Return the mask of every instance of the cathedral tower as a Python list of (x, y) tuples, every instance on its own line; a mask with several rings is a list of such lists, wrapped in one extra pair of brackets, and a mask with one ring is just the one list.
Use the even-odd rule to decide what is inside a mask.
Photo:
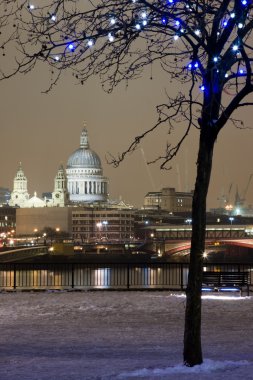
[(69, 195), (67, 189), (67, 180), (65, 172), (63, 165), (60, 165), (56, 176), (54, 182), (54, 190), (52, 194), (52, 198), (53, 206), (62, 207), (63, 207), (67, 204), (69, 199)]
[(12, 206), (23, 207), (25, 203), (29, 198), (29, 195), (27, 189), (27, 179), (25, 175), (20, 162), (18, 170), (16, 175), (14, 179), (14, 185), (13, 190), (11, 194), (11, 198), (8, 205)]

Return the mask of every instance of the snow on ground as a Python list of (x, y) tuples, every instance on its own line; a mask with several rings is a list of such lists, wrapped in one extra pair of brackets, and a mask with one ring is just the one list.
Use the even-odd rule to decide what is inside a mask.
[(185, 296), (176, 293), (172, 295), (169, 291), (157, 292), (121, 292), (115, 291), (63, 292), (18, 292), (0, 293), (0, 380), (87, 380), (150, 379), (197, 380), (237, 380), (241, 378), (245, 380), (253, 379), (253, 297), (227, 296), (203, 297), (203, 350), (205, 361), (203, 365), (188, 369), (182, 365), (182, 349), (185, 303)]

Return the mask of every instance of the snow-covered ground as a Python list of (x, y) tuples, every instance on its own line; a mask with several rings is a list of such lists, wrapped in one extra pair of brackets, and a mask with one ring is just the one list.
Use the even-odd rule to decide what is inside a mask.
[(227, 299), (217, 296), (213, 299), (206, 296), (203, 300), (203, 350), (205, 361), (203, 365), (188, 369), (182, 365), (182, 351), (185, 299), (183, 295), (166, 291), (160, 292), (124, 292), (112, 291), (78, 292), (24, 292), (0, 293), (0, 380), (42, 380), (125, 379), (132, 379), (214, 380), (246, 380), (253, 379), (253, 297), (244, 297), (228, 295)]

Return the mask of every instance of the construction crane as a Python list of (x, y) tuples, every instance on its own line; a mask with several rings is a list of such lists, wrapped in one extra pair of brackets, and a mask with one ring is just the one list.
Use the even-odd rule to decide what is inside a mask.
[(243, 193), (241, 201), (244, 203), (246, 199), (246, 195), (248, 191), (249, 187), (250, 184), (253, 176), (253, 172), (252, 174), (250, 174), (246, 187)]
[(148, 176), (152, 187), (152, 190), (155, 191), (156, 189), (155, 183), (152, 176), (151, 172), (149, 168), (143, 148), (140, 148), (143, 159), (147, 173)]
[(227, 206), (228, 204), (229, 206), (230, 200), (230, 196), (233, 185), (233, 183), (230, 183), (227, 194), (224, 193), (224, 187), (221, 192), (222, 195), (218, 198), (216, 199), (220, 201), (221, 201), (221, 206), (219, 207), (223, 208)]
[(250, 175), (247, 184), (242, 195), (243, 196), (240, 196), (238, 190), (238, 186), (237, 189), (235, 197), (235, 206), (241, 208), (239, 207), (243, 207), (246, 200), (246, 196), (252, 179), (253, 175), (253, 173), (251, 174)]
[(233, 185), (233, 183), (231, 183), (229, 187), (228, 192), (226, 199), (226, 203), (229, 204), (230, 202), (230, 196)]

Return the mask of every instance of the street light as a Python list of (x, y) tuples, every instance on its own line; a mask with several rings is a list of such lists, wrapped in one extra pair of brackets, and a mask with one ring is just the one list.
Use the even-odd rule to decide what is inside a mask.
[(38, 244), (38, 229), (36, 228), (34, 228), (34, 232), (36, 240), (36, 244)]
[(229, 220), (232, 226), (233, 220), (234, 222), (234, 217), (229, 217)]
[[(60, 231), (60, 228), (58, 227), (57, 226), (55, 230), (56, 232), (56, 240), (60, 239), (59, 238), (59, 235), (58, 235)], [(59, 242), (59, 241), (58, 240), (58, 242)]]
[(104, 221), (102, 221), (102, 225), (105, 226), (105, 237), (107, 240), (107, 231), (108, 221), (106, 220)]
[(96, 222), (97, 231), (98, 229), (97, 239), (98, 241), (98, 236), (101, 240), (101, 230), (102, 224), (103, 223), (99, 222), (97, 224)]

